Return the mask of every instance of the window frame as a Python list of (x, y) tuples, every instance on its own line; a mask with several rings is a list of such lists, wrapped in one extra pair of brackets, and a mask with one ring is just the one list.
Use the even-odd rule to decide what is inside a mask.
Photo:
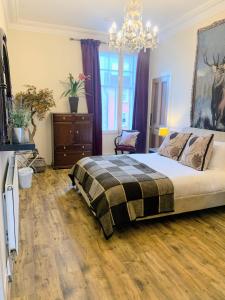
[(99, 56), (101, 52), (112, 53), (117, 54), (118, 56), (118, 84), (117, 107), (117, 129), (113, 130), (102, 130), (103, 134), (107, 134), (108, 135), (113, 134), (117, 134), (121, 132), (123, 128), (122, 125), (122, 118), (123, 92), (123, 77), (124, 57), (126, 54), (130, 54), (123, 51), (118, 52), (120, 51), (113, 50), (108, 47), (104, 45), (101, 45), (99, 51)]

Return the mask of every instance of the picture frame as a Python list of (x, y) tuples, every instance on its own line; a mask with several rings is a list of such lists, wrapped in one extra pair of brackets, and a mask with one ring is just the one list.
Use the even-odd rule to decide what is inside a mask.
[(7, 39), (5, 34), (3, 30), (0, 27), (0, 144), (8, 144), (9, 142), (8, 127), (9, 129), (9, 121), (10, 111), (12, 107), (12, 100), (11, 83), (10, 72), (8, 55), (7, 46)]
[(191, 127), (220, 131), (225, 131), (225, 44), (224, 40), (225, 34), (225, 19), (223, 19), (198, 30), (197, 39), (197, 46), (195, 64), (192, 94), (191, 117)]

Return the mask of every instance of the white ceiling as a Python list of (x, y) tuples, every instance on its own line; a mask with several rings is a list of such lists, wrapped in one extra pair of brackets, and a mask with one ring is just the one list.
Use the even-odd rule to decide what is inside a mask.
[[(38, 22), (38, 23), (76, 28), (81, 28), (93, 31), (107, 32), (112, 22), (115, 21), (119, 24), (121, 24), (123, 20), (124, 7), (128, 0), (5, 0), (8, 7), (9, 20), (13, 23), (18, 22)], [(199, 11), (222, 2), (225, 0), (143, 0), (144, 14), (144, 21), (150, 20), (153, 24), (158, 25), (161, 30), (189, 15), (193, 15)]]

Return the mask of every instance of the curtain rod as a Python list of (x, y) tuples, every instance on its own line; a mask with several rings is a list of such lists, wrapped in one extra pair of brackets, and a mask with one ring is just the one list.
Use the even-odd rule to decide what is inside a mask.
[[(71, 38), (70, 37), (70, 41), (81, 41), (81, 39)], [(101, 44), (106, 44), (107, 45), (109, 43), (103, 42), (105, 41), (100, 41)]]

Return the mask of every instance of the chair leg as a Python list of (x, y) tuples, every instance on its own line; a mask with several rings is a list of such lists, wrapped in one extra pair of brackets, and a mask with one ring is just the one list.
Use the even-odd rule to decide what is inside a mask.
[(115, 155), (117, 155), (117, 150), (115, 148)]
[(122, 149), (121, 153), (124, 154), (124, 151)]

